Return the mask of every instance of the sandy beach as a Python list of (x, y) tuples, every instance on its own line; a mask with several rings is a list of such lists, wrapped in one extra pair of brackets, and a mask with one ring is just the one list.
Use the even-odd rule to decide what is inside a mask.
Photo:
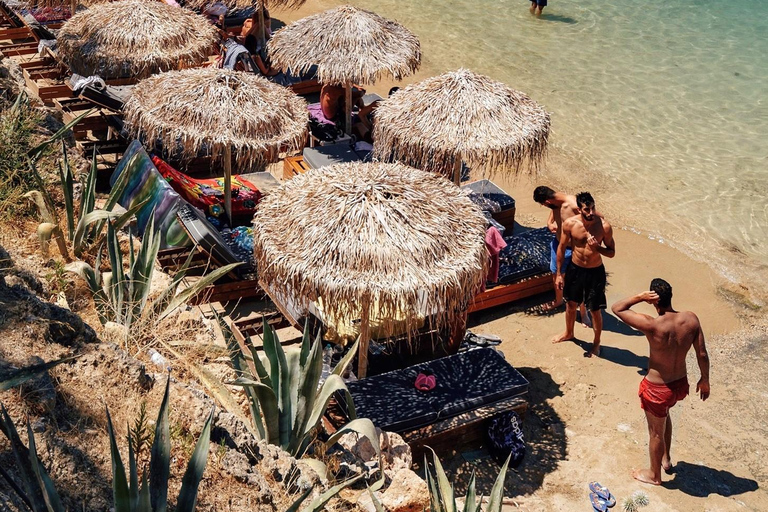
[[(768, 386), (760, 376), (765, 374), (768, 330), (755, 308), (744, 307), (739, 286), (729, 283), (704, 263), (696, 261), (666, 244), (627, 229), (622, 213), (613, 207), (604, 210), (609, 221), (613, 220), (618, 255), (604, 262), (609, 273), (608, 304), (648, 289), (652, 277), (664, 277), (674, 288), (673, 305), (678, 309), (695, 311), (702, 323), (710, 355), (712, 396), (704, 403), (694, 393), (699, 371), (692, 353), (687, 357), (692, 394), (671, 411), (674, 428), (672, 455), (677, 471), (673, 476), (665, 475), (663, 487), (646, 486), (632, 479), (630, 471), (648, 464), (648, 436), (645, 418), (636, 391), (647, 366), (648, 344), (644, 337), (616, 319), (610, 312), (605, 312), (602, 357), (589, 359), (583, 356), (592, 339), (592, 330), (576, 325), (577, 341), (553, 344), (549, 340), (564, 329), (564, 314), (544, 315), (537, 312), (546, 295), (479, 313), (470, 318), (470, 330), (502, 336), (501, 352), (531, 383), (531, 407), (524, 423), (529, 449), (524, 464), (506, 480), (507, 510), (589, 511), (588, 483), (594, 479), (609, 487), (618, 499), (617, 511), (623, 499), (638, 489), (648, 493), (651, 511), (693, 511), (768, 510), (768, 475), (761, 457), (768, 449), (768, 414), (761, 405), (768, 395)], [(571, 193), (581, 192), (579, 177), (589, 169), (571, 170), (562, 155), (553, 152), (537, 178), (494, 176), (493, 181), (516, 199), (516, 223), (526, 227), (545, 226), (548, 211), (531, 200), (533, 188), (541, 183)], [(480, 492), (488, 493), (499, 467), (482, 452), (457, 454), (449, 466), (461, 493), (473, 470), (477, 472)], [(273, 11), (273, 19), (286, 23), (339, 4), (325, 0), (308, 4), (296, 11)], [(366, 88), (384, 96), (391, 86), (414, 82), (445, 70), (430, 69), (429, 55), (425, 55), (421, 70), (401, 83), (383, 81)], [(653, 307), (641, 303), (635, 310), (654, 315)], [(601, 190), (592, 190), (599, 208)]]

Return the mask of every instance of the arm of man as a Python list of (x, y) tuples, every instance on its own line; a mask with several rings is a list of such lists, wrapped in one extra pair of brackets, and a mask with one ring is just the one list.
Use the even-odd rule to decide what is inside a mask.
[[(706, 400), (710, 394), (709, 374), (710, 364), (703, 333), (699, 322), (698, 330), (698, 334), (693, 344), (696, 354), (697, 361), (701, 372), (701, 377), (696, 386), (696, 390), (700, 395), (702, 400)], [(697, 324), (698, 322), (698, 318), (696, 318)]]
[(556, 277), (555, 284), (558, 289), (563, 289), (564, 285), (564, 279), (561, 270), (565, 261), (565, 254), (566, 248), (570, 246), (571, 240), (570, 223), (566, 221), (563, 223), (561, 235), (557, 250), (556, 265)]
[(603, 220), (603, 227), (604, 231), (603, 242), (604, 246), (597, 246), (596, 249), (601, 255), (612, 259), (615, 255), (615, 242), (612, 231), (612, 226), (607, 222)]
[(556, 234), (557, 232), (557, 225), (555, 220), (554, 211), (550, 210), (549, 216), (547, 222), (547, 227), (551, 233)]
[(631, 311), (631, 307), (641, 302), (647, 302), (652, 304), (658, 300), (658, 296), (655, 292), (647, 291), (634, 296), (619, 301), (613, 304), (611, 308), (613, 313), (626, 324), (635, 329), (647, 334), (653, 329), (653, 318), (647, 315)]

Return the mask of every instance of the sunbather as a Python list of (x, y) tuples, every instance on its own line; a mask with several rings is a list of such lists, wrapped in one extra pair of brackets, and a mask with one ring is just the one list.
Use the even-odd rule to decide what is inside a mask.
[[(356, 107), (357, 109), (352, 118), (353, 127), (352, 125), (353, 134), (360, 140), (372, 142), (371, 137), (373, 118), (373, 113), (378, 106), (379, 101), (375, 101), (368, 105), (364, 105), (362, 99), (365, 93), (364, 89), (357, 87), (353, 87), (352, 96), (353, 111)], [(322, 87), (320, 97), (320, 104), (322, 112), (326, 119), (332, 121), (338, 126), (343, 126), (345, 121), (344, 117), (345, 113), (345, 88), (338, 85), (329, 85), (327, 84)]]

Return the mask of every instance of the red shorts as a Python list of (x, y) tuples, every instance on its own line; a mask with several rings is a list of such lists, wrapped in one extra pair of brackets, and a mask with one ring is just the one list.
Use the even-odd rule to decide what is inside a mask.
[(645, 378), (641, 381), (638, 394), (641, 402), (641, 408), (653, 415), (662, 418), (667, 416), (670, 408), (689, 394), (689, 384), (686, 376), (680, 379), (664, 384), (656, 384), (650, 382)]

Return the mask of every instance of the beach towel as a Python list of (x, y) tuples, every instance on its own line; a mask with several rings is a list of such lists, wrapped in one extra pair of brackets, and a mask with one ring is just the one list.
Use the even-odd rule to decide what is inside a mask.
[[(152, 155), (152, 162), (162, 176), (179, 195), (194, 206), (200, 209), (209, 217), (218, 217), (223, 213), (224, 203), (224, 178), (204, 179), (194, 179), (177, 170), (155, 155)], [(240, 176), (234, 175), (232, 179), (232, 213), (234, 217), (247, 216), (252, 217), (263, 195), (254, 184)]]
[(498, 281), (500, 265), (500, 252), (508, 245), (495, 227), (492, 226), (487, 229), (485, 239), (486, 246), (489, 256), (490, 264), (487, 277), (487, 281), (494, 283)]
[(152, 212), (155, 211), (155, 224), (161, 237), (161, 248), (187, 246), (192, 244), (176, 217), (176, 213), (183, 200), (173, 189), (154, 166), (149, 156), (138, 141), (133, 141), (126, 150), (110, 179), (110, 185), (117, 190), (118, 202), (123, 208), (128, 209), (145, 200), (149, 200), (136, 214), (139, 236), (143, 235)]

